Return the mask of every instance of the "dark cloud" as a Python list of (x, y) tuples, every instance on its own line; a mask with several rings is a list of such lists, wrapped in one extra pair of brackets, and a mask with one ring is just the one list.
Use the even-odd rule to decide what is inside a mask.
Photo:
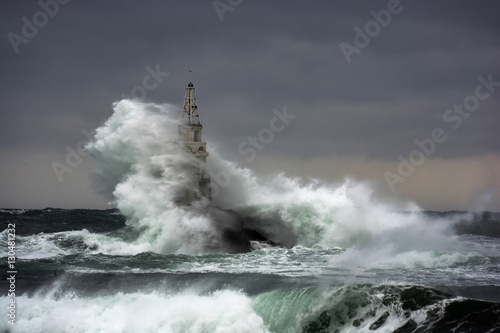
[[(298, 114), (297, 119), (266, 148), (266, 154), (276, 153), (303, 159), (336, 156), (363, 156), (368, 159), (397, 162), (397, 156), (408, 154), (414, 147), (414, 140), (428, 137), (433, 128), (449, 126), (441, 117), (448, 108), (474, 93), (478, 76), (492, 74), (495, 81), (500, 81), (500, 39), (499, 2), (484, 1), (479, 4), (469, 1), (401, 1), (402, 13), (392, 16), (391, 22), (347, 63), (339, 45), (342, 41), (353, 45), (356, 26), (362, 28), (373, 19), (371, 11), (385, 10), (389, 1), (243, 1), (220, 20), (211, 1), (72, 1), (59, 7), (59, 12), (15, 53), (7, 36), (10, 32), (21, 34), (23, 16), (30, 20), (41, 8), (37, 1), (2, 1), (0, 5), (1, 38), (0, 43), (0, 117), (0, 147), (4, 152), (2, 158), (9, 159), (10, 154), (31, 151), (40, 147), (63, 155), (66, 145), (74, 146), (84, 138), (81, 130), (91, 130), (110, 115), (112, 103), (141, 83), (148, 66), (170, 73), (157, 88), (147, 93), (147, 100), (181, 105), (186, 82), (192, 80), (197, 88), (201, 114), (208, 136), (226, 150), (226, 154), (238, 157), (237, 145), (249, 135), (254, 135), (269, 122), (273, 108), (287, 107), (290, 112)], [(457, 159), (499, 153), (499, 92), (494, 92), (458, 130), (446, 129), (450, 139), (440, 146), (435, 158)], [(3, 173), (7, 177), (19, 176), (14, 169)]]

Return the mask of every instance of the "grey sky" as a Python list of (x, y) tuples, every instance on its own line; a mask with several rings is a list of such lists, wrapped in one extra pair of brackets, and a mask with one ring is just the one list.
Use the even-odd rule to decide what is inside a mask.
[[(112, 103), (142, 83), (147, 67), (169, 73), (156, 88), (147, 92), (147, 101), (181, 105), (186, 84), (191, 80), (195, 84), (206, 139), (218, 145), (221, 155), (261, 172), (285, 171), (291, 175), (319, 177), (329, 181), (339, 181), (347, 176), (372, 181), (382, 197), (388, 200), (414, 200), (425, 209), (481, 209), (500, 210), (500, 140), (499, 119), (500, 91), (493, 92), (455, 129), (442, 119), (446, 110), (475, 92), (479, 75), (500, 82), (500, 3), (493, 1), (400, 1), (398, 14), (392, 14), (390, 22), (347, 62), (339, 45), (343, 42), (354, 45), (355, 27), (364, 30), (367, 23), (374, 20), (371, 11), (386, 10), (390, 1), (243, 1), (224, 13), (222, 22), (211, 1), (72, 1), (59, 5), (59, 11), (39, 28), (35, 36), (20, 44), (16, 53), (7, 34), (12, 33), (22, 36), (23, 16), (33, 24), (33, 16), (44, 9), (35, 1), (1, 1), (0, 84), (1, 91), (0, 108), (2, 120), (0, 127), (0, 207), (105, 207), (106, 199), (92, 191), (90, 176), (92, 158), (88, 157), (60, 183), (51, 167), (53, 161), (64, 163), (67, 145), (74, 148), (85, 138), (81, 130), (92, 130), (112, 113)], [(414, 140), (428, 138), (436, 127), (444, 128), (448, 139), (437, 146), (434, 153), (392, 192), (383, 176), (386, 171), (397, 174), (399, 155), (407, 158), (416, 147)], [(281, 109), (286, 105), (288, 112), (299, 115), (251, 162), (237, 152), (240, 143), (269, 124), (273, 108)]]

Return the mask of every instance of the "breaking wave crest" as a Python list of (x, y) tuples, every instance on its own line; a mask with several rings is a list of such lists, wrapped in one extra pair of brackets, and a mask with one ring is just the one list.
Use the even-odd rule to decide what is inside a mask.
[[(188, 293), (173, 295), (163, 295), (157, 292), (147, 293), (119, 293), (112, 295), (96, 297), (81, 297), (69, 294), (62, 297), (56, 297), (52, 295), (27, 297), (23, 296), (18, 297), (18, 302), (23, 305), (23, 313), (16, 325), (19, 332), (62, 332), (163, 332), (233, 332), (250, 333), (267, 331), (262, 320), (253, 310), (251, 306), (251, 300), (245, 295), (235, 291), (224, 290), (215, 292), (209, 295), (198, 295), (194, 293)], [(4, 320), (1, 325), (6, 325)]]
[(289, 290), (285, 289), (259, 295), (254, 302), (256, 312), (262, 316), (265, 322), (270, 322), (270, 331), (277, 332), (396, 332), (433, 331), (431, 327), (436, 327), (438, 331), (466, 331), (470, 329), (481, 331), (492, 331), (500, 326), (500, 322), (497, 316), (500, 312), (500, 307), (496, 304), (471, 300), (459, 297), (453, 298), (439, 291), (421, 286), (391, 285), (351, 285), (335, 289), (307, 288)]
[[(88, 296), (61, 292), (56, 282), (51, 292), (39, 293), (32, 296), (18, 296), (18, 302), (23, 305), (23, 312), (16, 325), (17, 332), (205, 332), (315, 332), (357, 332), (361, 331), (380, 332), (438, 331), (494, 331), (500, 327), (500, 305), (493, 303), (452, 296), (434, 289), (416, 285), (383, 284), (379, 285), (359, 284), (333, 288), (310, 287), (300, 288), (287, 288), (251, 296), (232, 290), (219, 290), (203, 294), (192, 290), (175, 293), (157, 291), (147, 292), (122, 292)], [(0, 325), (6, 325), (4, 320)]]

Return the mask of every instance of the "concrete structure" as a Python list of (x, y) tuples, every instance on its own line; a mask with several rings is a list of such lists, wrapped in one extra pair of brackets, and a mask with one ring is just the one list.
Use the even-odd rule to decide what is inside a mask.
[(206, 142), (202, 141), (202, 127), (198, 111), (195, 89), (191, 81), (189, 83), (185, 94), (183, 112), (181, 118), (181, 123), (179, 126), (179, 138), (185, 149), (196, 157), (196, 161), (190, 166), (193, 178), (193, 184), (187, 191), (182, 201), (188, 204), (203, 197), (205, 197), (211, 200), (211, 185), (210, 176), (206, 173), (205, 166), (208, 153), (206, 147)]

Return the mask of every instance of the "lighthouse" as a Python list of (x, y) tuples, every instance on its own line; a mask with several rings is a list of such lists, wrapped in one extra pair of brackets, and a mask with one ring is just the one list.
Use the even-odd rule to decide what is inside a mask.
[(196, 97), (195, 89), (192, 82), (189, 82), (185, 94), (183, 110), (179, 127), (179, 139), (185, 150), (195, 156), (195, 163), (191, 164), (192, 183), (190, 187), (186, 192), (182, 201), (185, 203), (190, 203), (204, 197), (210, 200), (212, 196), (211, 191), (211, 184), (210, 177), (205, 170), (206, 160), (208, 153), (206, 147), (206, 142), (202, 141), (202, 131), (203, 127), (200, 121)]

